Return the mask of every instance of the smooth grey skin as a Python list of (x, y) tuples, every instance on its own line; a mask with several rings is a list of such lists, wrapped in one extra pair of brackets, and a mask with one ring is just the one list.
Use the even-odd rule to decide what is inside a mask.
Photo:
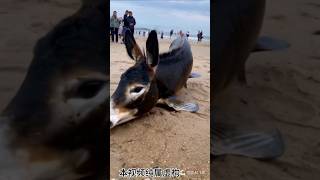
[[(260, 39), (258, 37), (262, 26), (265, 9), (265, 0), (218, 0), (213, 3), (214, 11), (213, 17), (216, 25), (213, 27), (214, 35), (214, 43), (213, 54), (214, 58), (213, 85), (214, 83), (213, 92), (214, 99), (219, 96), (222, 91), (224, 91), (233, 80), (237, 79), (244, 84), (246, 83), (245, 70), (245, 63), (251, 52), (284, 49), (289, 45), (282, 41), (278, 41), (271, 38), (264, 37)], [(216, 117), (216, 110), (214, 107), (211, 119), (212, 126), (211, 131), (211, 153), (215, 156), (230, 154), (239, 155), (260, 159), (270, 159), (278, 157), (282, 155), (284, 151), (284, 144), (280, 133), (276, 130), (270, 133), (240, 129), (235, 124), (234, 126), (226, 125), (223, 120)]]
[[(160, 99), (159, 103), (165, 104), (170, 107), (177, 111), (197, 112), (199, 109), (199, 107), (197, 103), (189, 102), (185, 102), (181, 100), (180, 100), (178, 96), (175, 96), (175, 93), (179, 91), (182, 88), (181, 83), (185, 82), (184, 83), (186, 88), (187, 86), (187, 79), (190, 78), (196, 78), (201, 76), (199, 74), (190, 72), (189, 76), (187, 77), (181, 77), (181, 80), (177, 81), (170, 81), (171, 77), (166, 70), (160, 70), (163, 69), (168, 69), (166, 68), (159, 68), (157, 72), (158, 77), (158, 81), (161, 81), (162, 83), (166, 82), (167, 83), (167, 87), (171, 87), (172, 91), (174, 88), (174, 93), (167, 97), (162, 99)], [(178, 38), (174, 40), (171, 44), (168, 51), (172, 51), (179, 48), (184, 47), (185, 49), (189, 49), (184, 53), (183, 54), (185, 59), (191, 59), (189, 60), (193, 61), (190, 45), (189, 44), (185, 37), (178, 37)], [(193, 64), (192, 62), (191, 65)]]

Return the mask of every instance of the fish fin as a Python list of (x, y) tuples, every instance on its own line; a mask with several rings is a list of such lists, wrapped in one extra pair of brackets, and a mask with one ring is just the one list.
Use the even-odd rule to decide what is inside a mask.
[(202, 76), (198, 73), (191, 72), (191, 75), (190, 73), (189, 78), (197, 78)]
[(177, 111), (181, 111), (196, 112), (199, 110), (199, 107), (197, 103), (185, 102), (184, 102), (180, 100), (175, 96), (170, 96), (172, 97), (169, 97), (165, 99), (163, 99), (163, 102), (168, 106), (172, 108)]
[(241, 130), (235, 128), (229, 125), (217, 124), (215, 128), (211, 132), (212, 139), (211, 140), (211, 153), (215, 156), (225, 155), (229, 154), (249, 157), (257, 159), (272, 159), (276, 158), (280, 156), (284, 153), (284, 143), (281, 135), (278, 130), (274, 130), (268, 133), (266, 132), (261, 132)]
[(252, 52), (269, 51), (278, 50), (282, 50), (288, 48), (290, 46), (287, 42), (282, 40), (276, 39), (267, 36), (263, 36), (259, 38)]

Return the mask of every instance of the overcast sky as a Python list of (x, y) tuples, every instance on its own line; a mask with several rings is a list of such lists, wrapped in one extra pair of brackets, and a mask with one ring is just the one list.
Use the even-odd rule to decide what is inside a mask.
[(168, 33), (172, 28), (176, 32), (177, 30), (188, 31), (192, 34), (196, 34), (198, 30), (202, 30), (205, 36), (210, 36), (210, 0), (110, 0), (110, 16), (114, 10), (118, 12), (118, 17), (122, 17), (126, 9), (133, 11), (133, 15), (137, 21), (136, 27), (144, 27), (153, 29), (162, 30)]

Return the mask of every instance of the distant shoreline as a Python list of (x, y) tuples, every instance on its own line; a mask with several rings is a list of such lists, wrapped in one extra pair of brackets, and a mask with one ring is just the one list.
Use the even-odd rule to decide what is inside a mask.
[[(139, 30), (135, 29), (135, 36), (142, 37), (143, 37), (143, 31), (147, 32), (148, 30), (141, 30), (140, 32), (141, 32), (139, 36), (139, 34)], [(192, 41), (197, 41), (198, 39), (196, 35), (193, 35), (189, 34), (191, 35), (187, 38)], [(210, 37), (206, 36), (203, 36), (202, 42), (208, 42), (210, 41)], [(163, 38), (166, 39), (170, 39), (170, 35), (171, 34), (167, 33), (164, 32)], [(178, 35), (175, 33), (174, 33), (171, 38), (176, 38)], [(161, 33), (158, 30), (158, 35), (160, 39), (160, 37)], [(147, 33), (146, 33), (145, 37), (147, 37)]]
[[(198, 41), (197, 37), (191, 36), (189, 36), (188, 40), (193, 42), (197, 42)], [(199, 43), (203, 42), (201, 43), (206, 43), (206, 44), (210, 43), (210, 39), (203, 38), (201, 42)], [(141, 35), (143, 34), (140, 35), (135, 33), (135, 35), (133, 35), (137, 38), (147, 38), (147, 34), (146, 36)], [(163, 39), (168, 40), (170, 40), (170, 36), (168, 36), (164, 35), (163, 38)], [(172, 35), (171, 39), (173, 40), (174, 39), (178, 36), (176, 35)], [(159, 40), (160, 39), (160, 35), (158, 35)]]
[[(140, 28), (135, 28), (135, 34), (138, 34), (139, 30), (141, 33), (140, 35), (142, 35), (142, 32), (145, 31), (149, 31), (153, 30), (148, 28), (144, 28), (138, 27)], [(155, 29), (158, 33), (160, 35), (162, 31), (164, 34), (164, 38), (170, 37), (170, 33), (168, 30), (168, 32), (160, 30)], [(189, 39), (190, 39), (194, 40), (194, 37), (196, 41), (197, 39), (197, 34), (190, 33)], [(210, 36), (204, 35), (203, 36), (202, 42), (203, 41), (210, 41)], [(173, 37), (176, 37), (177, 35), (177, 31), (174, 31)], [(185, 33), (188, 31), (183, 31), (183, 33)]]

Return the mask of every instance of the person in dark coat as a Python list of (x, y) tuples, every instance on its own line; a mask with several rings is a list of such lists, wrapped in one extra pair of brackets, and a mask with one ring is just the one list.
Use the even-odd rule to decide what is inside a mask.
[(123, 17), (123, 21), (124, 25), (123, 26), (128, 28), (129, 26), (129, 25), (126, 19), (127, 19), (129, 11), (127, 10), (126, 9), (124, 16)]
[(131, 15), (133, 14), (132, 11), (129, 11), (128, 13), (128, 17), (126, 18), (129, 26), (130, 32), (131, 30), (132, 35), (134, 35), (134, 27), (136, 24), (135, 18)]
[(203, 38), (203, 34), (201, 30), (200, 32), (200, 36), (199, 34), (200, 39), (200, 43), (201, 42)]
[(124, 15), (123, 18), (123, 24), (122, 33), (123, 39), (122, 37), (122, 42), (124, 42), (124, 36), (125, 32), (129, 27), (129, 25), (127, 19), (129, 11), (127, 10), (126, 10)]
[(171, 36), (173, 35), (173, 28), (170, 32), (170, 38), (171, 40)]

